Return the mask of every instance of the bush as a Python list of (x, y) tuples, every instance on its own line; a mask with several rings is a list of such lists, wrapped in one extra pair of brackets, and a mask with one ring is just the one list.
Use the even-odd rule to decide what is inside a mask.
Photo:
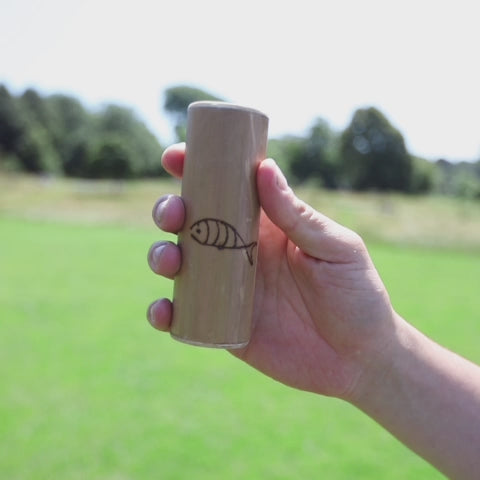
[(343, 177), (348, 187), (358, 190), (379, 190), (384, 191), (395, 190), (409, 192), (411, 187), (412, 161), (406, 149), (403, 137), (389, 122), (380, 111), (374, 108), (356, 110), (350, 124), (342, 134), (340, 151), (343, 170)]
[(40, 96), (34, 89), (28, 89), (19, 97), (12, 96), (5, 87), (0, 85), (0, 145), (2, 168), (10, 170), (21, 170), (36, 173), (64, 174), (77, 177), (124, 178), (166, 174), (161, 167), (160, 160), (163, 149), (155, 137), (130, 109), (109, 104), (96, 113), (86, 110), (78, 100), (70, 96), (57, 94), (45, 97)]
[(111, 134), (102, 137), (93, 148), (88, 166), (88, 176), (91, 178), (101, 178), (124, 179), (132, 177), (132, 154), (125, 140), (117, 134)]

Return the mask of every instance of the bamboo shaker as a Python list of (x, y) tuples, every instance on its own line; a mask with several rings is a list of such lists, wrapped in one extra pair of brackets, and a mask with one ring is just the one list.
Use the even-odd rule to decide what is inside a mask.
[(188, 109), (186, 153), (182, 186), (182, 196), (186, 211), (185, 227), (179, 234), (178, 240), (182, 255), (182, 267), (175, 279), (173, 301), (173, 319), (170, 333), (175, 339), (194, 345), (222, 348), (240, 348), (246, 345), (250, 339), (258, 245), (258, 236), (260, 209), (256, 189), (256, 172), (258, 165), (266, 156), (268, 129), (268, 117), (259, 111), (246, 107), (220, 102), (194, 102)]

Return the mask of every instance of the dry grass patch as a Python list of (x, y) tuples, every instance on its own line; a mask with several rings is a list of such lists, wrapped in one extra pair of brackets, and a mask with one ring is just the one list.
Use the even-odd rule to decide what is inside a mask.
[[(412, 196), (397, 194), (338, 192), (325, 191), (312, 187), (300, 187), (296, 189), (298, 195), (317, 209), (359, 233), (368, 241), (379, 241), (398, 244), (473, 250), (480, 250), (480, 202), (437, 196)], [(152, 225), (151, 208), (158, 197), (166, 193), (180, 193), (180, 184), (177, 180), (164, 179), (133, 181), (128, 182), (96, 181), (4, 175), (0, 177), (0, 214), (9, 217), (63, 221), (86, 224), (108, 224), (141, 227)]]

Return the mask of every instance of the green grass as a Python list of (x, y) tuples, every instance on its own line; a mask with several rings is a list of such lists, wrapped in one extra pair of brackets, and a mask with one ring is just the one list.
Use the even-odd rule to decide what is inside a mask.
[[(343, 402), (292, 390), (266, 378), (223, 351), (195, 348), (173, 341), (169, 336), (153, 330), (145, 320), (145, 311), (151, 299), (171, 295), (171, 283), (150, 273), (145, 252), (160, 235), (148, 220), (150, 205), (165, 186), (150, 184), (144, 189), (132, 184), (123, 191), (83, 196), (66, 187), (63, 194), (55, 193), (59, 215), (55, 216), (54, 201), (47, 202), (40, 187), (21, 207), (0, 199), (0, 473), (9, 480), (78, 479), (242, 479), (247, 478), (280, 479), (326, 478), (331, 479), (437, 479), (444, 478), (360, 412)], [(477, 252), (433, 249), (369, 242), (369, 248), (397, 310), (431, 337), (479, 363), (478, 339), (480, 335), (478, 281), (480, 262)], [(42, 220), (42, 208), (34, 215), (35, 198), (43, 205), (49, 205)], [(137, 193), (143, 199), (135, 204), (127, 200)]]

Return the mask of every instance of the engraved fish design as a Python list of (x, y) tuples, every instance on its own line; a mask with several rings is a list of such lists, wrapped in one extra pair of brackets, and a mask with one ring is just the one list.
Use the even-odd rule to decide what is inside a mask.
[(220, 250), (227, 249), (232, 249), (245, 250), (249, 262), (253, 267), (253, 251), (258, 242), (246, 243), (236, 229), (230, 224), (222, 220), (213, 218), (202, 218), (191, 225), (190, 229), (192, 238), (197, 242), (202, 245), (215, 247)]

